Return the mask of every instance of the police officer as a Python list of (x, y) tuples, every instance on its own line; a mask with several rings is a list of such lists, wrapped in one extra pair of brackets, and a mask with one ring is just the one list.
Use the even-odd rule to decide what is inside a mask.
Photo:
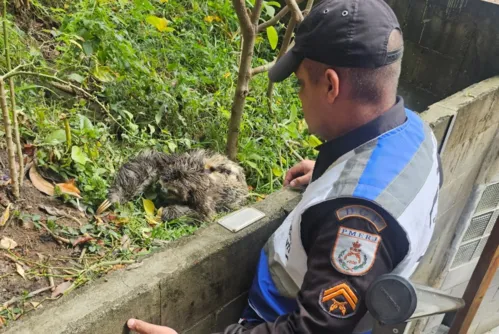
[[(373, 326), (365, 304), (365, 293), (371, 282), (382, 274), (393, 273), (409, 278), (427, 249), (433, 232), (441, 179), (436, 141), (429, 127), (414, 113), (404, 107), (404, 101), (397, 93), (403, 49), (402, 33), (396, 17), (390, 7), (382, 0), (324, 0), (316, 5), (297, 29), (294, 47), (275, 64), (269, 73), (271, 81), (279, 82), (294, 74), (298, 81), (304, 116), (310, 131), (324, 139), (325, 143), (318, 148), (319, 153), (316, 161), (302, 161), (287, 173), (284, 185), (307, 186), (302, 199), (268, 241), (262, 250), (246, 308), (239, 323), (227, 327), (223, 333), (367, 333)], [(172, 329), (151, 325), (131, 318), (128, 325), (140, 333), (174, 333)]]

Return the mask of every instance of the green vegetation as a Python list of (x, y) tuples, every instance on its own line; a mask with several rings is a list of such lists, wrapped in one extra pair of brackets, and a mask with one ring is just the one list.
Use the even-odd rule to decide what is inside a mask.
[[(241, 34), (231, 1), (133, 0), (32, 0), (29, 8), (8, 8), (9, 47), (13, 66), (31, 64), (23, 70), (45, 75), (19, 75), (15, 77), (17, 106), (20, 114), (21, 141), (25, 147), (35, 147), (35, 161), (42, 174), (58, 184), (74, 179), (82, 197), (77, 201), (73, 196), (57, 193), (62, 199), (84, 208), (91, 215), (105, 198), (109, 184), (120, 165), (141, 149), (152, 148), (166, 152), (177, 152), (200, 147), (224, 152), (241, 48)], [(268, 80), (266, 74), (258, 74), (251, 81), (240, 131), (237, 159), (245, 169), (254, 201), (281, 187), (284, 174), (299, 158), (314, 155), (313, 147), (318, 144), (317, 138), (308, 135), (295, 85), (292, 79), (275, 86), (270, 110), (267, 95)], [(195, 227), (181, 221), (153, 224), (146, 216), (141, 198), (117, 209), (105, 224), (95, 218), (79, 230), (61, 227), (51, 220), (47, 220), (47, 227), (62, 237), (74, 240), (85, 234), (99, 241), (86, 244), (88, 254), (101, 254), (101, 260), (118, 257), (128, 259), (131, 255), (149, 250), (155, 239), (172, 240), (194, 231)], [(257, 37), (253, 68), (274, 60), (286, 26), (279, 23)], [(264, 4), (261, 22), (270, 19), (280, 7), (278, 2), (270, 1)], [(131, 239), (132, 248), (119, 251), (125, 235)], [(7, 73), (7, 65), (3, 54), (0, 60), (0, 72)], [(19, 219), (29, 219), (17, 211), (12, 214)], [(49, 77), (57, 77), (72, 85), (59, 82)], [(36, 228), (43, 228), (36, 219), (32, 219)], [(5, 46), (0, 38), (0, 50)], [(0, 129), (0, 138), (6, 134)]]
[[(89, 91), (108, 107), (114, 121), (96, 104), (82, 96), (74, 98), (33, 77), (16, 77), (18, 105), (22, 112), (22, 139), (36, 144), (39, 167), (50, 169), (66, 179), (75, 178), (85, 202), (93, 207), (104, 199), (110, 178), (124, 160), (136, 151), (147, 147), (170, 152), (181, 151), (196, 147), (204, 147), (223, 152), (236, 77), (240, 38), (236, 17), (230, 1), (121, 0), (117, 1), (96, 0), (32, 2), (28, 20), (19, 25), (31, 27), (26, 33), (17, 25), (10, 27), (13, 31), (12, 46), (13, 65), (25, 62), (34, 62), (37, 72), (55, 75)], [(283, 172), (296, 161), (288, 146), (305, 156), (310, 153), (315, 140), (306, 140), (306, 126), (299, 116), (300, 104), (291, 81), (277, 85), (271, 113), (268, 108), (265, 94), (268, 83), (266, 74), (253, 77), (242, 124), (238, 159), (246, 169), (249, 182), (258, 193), (268, 193), (281, 186)], [(254, 67), (271, 61), (276, 55), (263, 35), (257, 41)], [(71, 142), (67, 139), (61, 116), (63, 112), (69, 121)], [(262, 17), (267, 20), (273, 13), (272, 6), (266, 5)], [(284, 26), (277, 26), (277, 32), (284, 33)], [(40, 21), (46, 23), (40, 28)]]

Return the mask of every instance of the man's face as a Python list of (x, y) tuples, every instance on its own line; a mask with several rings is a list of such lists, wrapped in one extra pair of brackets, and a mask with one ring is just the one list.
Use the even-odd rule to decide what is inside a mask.
[(324, 121), (331, 107), (328, 104), (327, 97), (328, 85), (326, 81), (322, 79), (317, 82), (311, 81), (307, 68), (303, 63), (309, 60), (304, 60), (295, 73), (300, 88), (299, 91), (299, 97), (301, 101), (305, 120), (306, 121), (310, 132), (321, 137), (325, 137)]

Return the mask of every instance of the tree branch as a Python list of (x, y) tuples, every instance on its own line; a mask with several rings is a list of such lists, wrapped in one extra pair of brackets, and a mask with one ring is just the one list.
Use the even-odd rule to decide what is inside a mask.
[(314, 2), (314, 0), (308, 0), (306, 6), (306, 7), (303, 12), (303, 16), (306, 17), (310, 12), (313, 6)]
[(7, 145), (7, 150), (9, 166), (10, 177), (12, 181), (13, 189), (15, 198), (18, 199), (20, 195), (19, 190), (19, 182), (15, 162), (14, 145), (12, 135), (12, 131), (9, 113), (6, 102), (5, 87), (4, 80), (0, 79), (0, 105), (2, 112), (3, 119), (5, 132), (5, 136)]
[[(267, 27), (272, 26), (274, 25), (284, 17), (289, 12), (290, 8), (286, 5), (273, 17), (267, 21), (259, 25), (257, 31), (261, 32), (267, 28)], [(299, 4), (305, 0), (296, 0), (296, 3)], [(305, 13), (304, 11), (304, 15), (305, 17)]]
[(251, 71), (251, 76), (266, 72), (275, 64), (276, 60), (273, 61), (268, 63), (254, 68)]
[(232, 0), (233, 5), (235, 9), (237, 16), (241, 26), (241, 30), (243, 34), (243, 36), (246, 34), (251, 34), (253, 29), (252, 21), (247, 13), (246, 5), (245, 4), (245, 0)]
[[(19, 166), (21, 171), (24, 169), (23, 153), (21, 148), (19, 126), (18, 117), (18, 113), (16, 108), (15, 93), (14, 82), (12, 78), (10, 78), (9, 83), (10, 94), (10, 98), (12, 113), (12, 117), (14, 134)], [(7, 0), (3, 0), (3, 23), (4, 45), (4, 51), (6, 59), (7, 66), (7, 70), (10, 71), (11, 69), (11, 62), (9, 48), (9, 42), (7, 24)], [(19, 173), (19, 183), (22, 187), (24, 177), (23, 173)]]
[[(270, 70), (275, 63), (279, 57), (276, 58), (276, 59), (266, 64), (256, 67), (251, 70), (251, 75), (255, 75), (266, 72), (266, 71)], [(290, 43), (286, 51), (289, 51), (294, 45), (294, 41)]]
[(303, 16), (299, 7), (296, 1), (297, 0), (285, 0), (288, 6), (293, 14), (293, 16), (297, 23), (301, 22), (303, 20)]
[(257, 24), (260, 17), (263, 5), (263, 0), (256, 0), (255, 2), (255, 6), (254, 6), (251, 18), (252, 26), (253, 29)]
[(287, 6), (285, 6), (273, 17), (267, 21), (263, 23), (258, 26), (257, 31), (260, 32), (264, 31), (267, 27), (275, 25), (278, 21), (284, 17), (289, 11), (289, 7)]

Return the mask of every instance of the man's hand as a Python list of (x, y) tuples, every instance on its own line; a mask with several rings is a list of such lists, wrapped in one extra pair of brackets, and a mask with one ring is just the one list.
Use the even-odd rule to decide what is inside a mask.
[(146, 322), (140, 320), (134, 319), (130, 319), (127, 321), (127, 325), (129, 329), (140, 334), (178, 334), (176, 331), (168, 327), (161, 326), (150, 324)]
[(284, 186), (288, 186), (295, 187), (305, 186), (309, 184), (312, 177), (312, 173), (315, 165), (315, 161), (307, 160), (303, 160), (288, 170), (287, 174), (286, 174), (284, 182)]

